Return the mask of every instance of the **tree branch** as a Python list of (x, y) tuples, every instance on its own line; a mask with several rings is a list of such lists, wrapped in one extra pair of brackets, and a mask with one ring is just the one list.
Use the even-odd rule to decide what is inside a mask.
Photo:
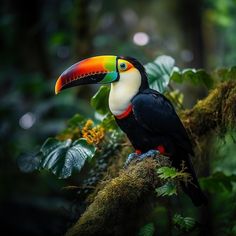
[(147, 202), (147, 198), (153, 195), (155, 188), (162, 185), (162, 181), (157, 177), (156, 168), (163, 166), (170, 166), (169, 158), (161, 156), (156, 160), (150, 159), (130, 165), (127, 169), (120, 172), (119, 176), (113, 179), (106, 184), (103, 190), (99, 192), (92, 203), (74, 226), (67, 232), (66, 236), (73, 236), (77, 235), (81, 236), (102, 235), (127, 235), (128, 231), (134, 232), (134, 229), (137, 225), (139, 217), (138, 216), (143, 210), (143, 203)]
[[(170, 164), (167, 157), (161, 156), (156, 160), (150, 159), (130, 165), (127, 170), (122, 170), (118, 176), (105, 184), (104, 188), (100, 190), (94, 200), (77, 222), (66, 234), (68, 236), (84, 235), (88, 236), (95, 235), (128, 235), (131, 231), (133, 235), (135, 227), (138, 227), (137, 216), (143, 209), (144, 202), (147, 202), (147, 197), (153, 194), (155, 188), (162, 185), (162, 181), (158, 177), (156, 173), (156, 169), (162, 166), (169, 166)], [(181, 115), (182, 120), (194, 144), (196, 144), (202, 140), (206, 136), (213, 131), (218, 130), (222, 133), (226, 132), (227, 128), (234, 128), (236, 119), (236, 82), (229, 81), (219, 85), (218, 87), (211, 91), (207, 97), (196, 104), (192, 109), (184, 111)]]
[(229, 82), (222, 83), (209, 93), (209, 95), (204, 99), (199, 101), (193, 108), (189, 110), (185, 110), (181, 115), (181, 119), (191, 138), (193, 143), (200, 141), (204, 136), (212, 132), (217, 130), (224, 134), (228, 128), (235, 128), (236, 116), (236, 81), (227, 81)]

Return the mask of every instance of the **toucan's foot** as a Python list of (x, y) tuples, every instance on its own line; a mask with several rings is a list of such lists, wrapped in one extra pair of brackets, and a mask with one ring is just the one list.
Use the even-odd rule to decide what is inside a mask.
[(139, 156), (139, 160), (143, 160), (147, 158), (152, 158), (161, 153), (157, 150), (149, 150), (148, 152), (144, 153)]
[(149, 151), (140, 155), (136, 153), (133, 153), (129, 154), (129, 155), (126, 161), (124, 166), (125, 168), (129, 165), (132, 160), (142, 161), (143, 160), (147, 158), (152, 158), (161, 153), (157, 150), (149, 150)]
[(130, 153), (132, 154), (128, 154), (130, 155), (128, 156), (124, 166), (125, 168), (129, 165), (132, 160), (139, 160), (139, 155), (135, 153)]

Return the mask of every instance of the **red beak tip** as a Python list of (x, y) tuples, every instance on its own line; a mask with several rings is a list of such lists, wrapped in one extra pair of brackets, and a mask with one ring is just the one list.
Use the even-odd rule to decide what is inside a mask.
[(61, 91), (59, 89), (55, 88), (55, 95), (58, 95)]
[(59, 78), (61, 78), (60, 76), (56, 83), (55, 88), (55, 94), (58, 95), (56, 94), (60, 93), (61, 89), (61, 79)]

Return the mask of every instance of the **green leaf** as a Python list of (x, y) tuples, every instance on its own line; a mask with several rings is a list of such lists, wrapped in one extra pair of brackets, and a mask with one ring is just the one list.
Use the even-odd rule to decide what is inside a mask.
[(231, 233), (232, 231), (232, 235), (236, 235), (236, 223), (232, 228)]
[(108, 130), (119, 130), (118, 126), (113, 115), (110, 113), (108, 113), (103, 119), (101, 123), (101, 126)]
[(207, 72), (202, 69), (198, 69), (200, 70), (197, 70), (196, 75), (197, 79), (201, 81), (201, 83), (207, 87), (209, 89), (213, 88), (215, 82), (212, 76), (207, 73)]
[(27, 173), (33, 172), (35, 170), (39, 168), (40, 162), (42, 158), (42, 153), (38, 152), (39, 153), (22, 153), (17, 159), (17, 163), (21, 171)]
[(178, 67), (174, 67), (173, 72), (172, 72), (170, 80), (175, 82), (178, 83), (182, 83), (183, 82), (183, 78), (179, 68)]
[(231, 192), (233, 187), (233, 182), (236, 182), (236, 175), (230, 175), (228, 176), (226, 175), (222, 172), (219, 171), (217, 172), (208, 177), (204, 177), (200, 178), (201, 187), (205, 190), (207, 190), (213, 193), (220, 192), (218, 191), (223, 191), (227, 190), (227, 191)]
[(185, 69), (181, 71), (179, 68), (175, 67), (171, 76), (171, 80), (177, 83), (189, 82), (193, 84), (194, 85), (204, 85), (209, 89), (213, 87), (214, 83), (214, 79), (205, 71), (201, 69), (195, 70), (197, 69)]
[(159, 178), (164, 179), (172, 178), (170, 179), (172, 179), (178, 176), (179, 174), (177, 170), (173, 167), (162, 167), (157, 169), (157, 173), (159, 177)]
[(138, 236), (153, 236), (155, 231), (155, 228), (153, 223), (149, 223), (145, 225), (140, 229), (140, 230), (138, 234)]
[(229, 68), (222, 68), (215, 71), (214, 74), (216, 76), (217, 80), (221, 81), (234, 80), (236, 79), (236, 66)]
[(197, 222), (196, 221), (196, 220), (190, 217), (184, 217), (178, 214), (175, 214), (173, 218), (173, 222), (176, 227), (182, 231), (187, 232), (191, 231), (195, 227)]
[(94, 109), (99, 113), (103, 115), (107, 114), (109, 112), (109, 108), (108, 101), (110, 89), (108, 86), (101, 86), (98, 91), (91, 99), (91, 104)]
[(156, 58), (154, 62), (151, 62), (147, 64), (144, 66), (146, 70), (148, 77), (149, 84), (151, 88), (156, 90), (162, 93), (167, 89), (170, 79), (172, 72), (174, 68), (175, 61), (172, 57), (163, 55)]
[(184, 109), (183, 106), (184, 94), (177, 89), (172, 91), (167, 91), (166, 90), (165, 95), (172, 103), (177, 109)]
[(79, 114), (75, 114), (67, 123), (69, 128), (70, 127), (79, 127), (81, 128), (83, 126), (86, 121), (86, 120), (83, 116)]
[(73, 142), (69, 139), (65, 141), (59, 141), (53, 138), (50, 138), (46, 140), (41, 149), (42, 154), (43, 152), (43, 157), (40, 164), (40, 168), (49, 170), (60, 178), (68, 178), (72, 173), (73, 169), (80, 171), (84, 165), (86, 160), (90, 159), (94, 156), (95, 152), (95, 147), (87, 143), (85, 139), (80, 139)]
[(167, 183), (160, 187), (155, 189), (156, 192), (158, 196), (168, 196), (177, 195), (177, 191), (176, 186), (175, 184), (171, 182), (167, 182)]

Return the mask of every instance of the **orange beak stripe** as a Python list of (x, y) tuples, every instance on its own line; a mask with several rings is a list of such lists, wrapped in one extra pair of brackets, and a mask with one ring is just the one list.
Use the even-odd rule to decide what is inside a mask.
[[(72, 87), (76, 85), (84, 84), (101, 82), (102, 78), (107, 76), (106, 81), (109, 82), (114, 81), (116, 75), (117, 78), (116, 64), (117, 58), (116, 56), (112, 56), (108, 55), (110, 56), (98, 56), (89, 58), (81, 61), (73, 65), (63, 72), (58, 79), (55, 86), (55, 93), (57, 94), (63, 89), (68, 87)], [(89, 80), (84, 81), (86, 80), (84, 79), (89, 78)]]

